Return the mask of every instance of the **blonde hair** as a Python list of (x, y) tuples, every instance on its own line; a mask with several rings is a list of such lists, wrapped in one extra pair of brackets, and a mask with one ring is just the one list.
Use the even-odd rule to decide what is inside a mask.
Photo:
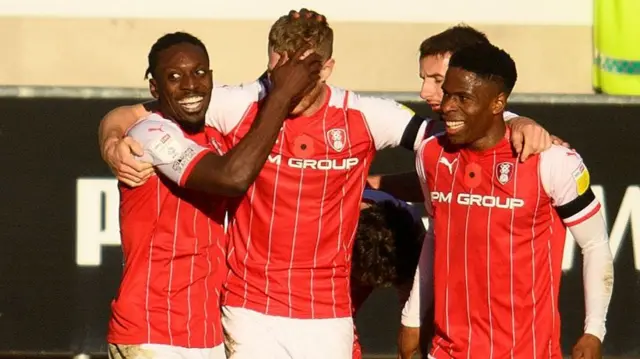
[(315, 12), (303, 8), (298, 12), (293, 10), (287, 15), (281, 17), (273, 24), (269, 33), (269, 47), (274, 51), (280, 53), (286, 52), (290, 53), (298, 50), (304, 46), (308, 45), (325, 59), (331, 58), (333, 49), (333, 31), (327, 22), (324, 16)]

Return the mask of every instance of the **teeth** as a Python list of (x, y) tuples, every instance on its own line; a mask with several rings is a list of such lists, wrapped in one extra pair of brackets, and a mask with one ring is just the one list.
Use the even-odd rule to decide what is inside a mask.
[(202, 102), (205, 99), (201, 96), (191, 96), (193, 97), (188, 97), (178, 102), (185, 111), (190, 112), (197, 112), (201, 106)]
[(445, 123), (447, 127), (454, 129), (460, 128), (461, 127), (465, 124), (464, 123), (463, 121), (448, 121)]
[(191, 104), (201, 102), (204, 98), (201, 96), (191, 96), (193, 97), (188, 97), (184, 99), (179, 101), (179, 102), (181, 105), (186, 104)]

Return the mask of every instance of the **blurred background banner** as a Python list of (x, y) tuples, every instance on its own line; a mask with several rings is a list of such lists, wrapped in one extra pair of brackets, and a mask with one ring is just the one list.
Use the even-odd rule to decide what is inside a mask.
[[(0, 160), (2, 171), (0, 178), (0, 240), (3, 245), (0, 251), (0, 354), (48, 354), (55, 353), (104, 355), (106, 331), (111, 299), (116, 292), (122, 269), (118, 222), (118, 193), (115, 180), (99, 157), (96, 134), (98, 120), (114, 106), (139, 102), (140, 98), (106, 99), (63, 98), (64, 91), (59, 90), (57, 98), (29, 97), (0, 97)], [(583, 156), (591, 171), (595, 192), (604, 204), (615, 259), (616, 283), (608, 318), (608, 332), (604, 352), (609, 356), (640, 355), (640, 212), (640, 121), (640, 103), (627, 98), (515, 96), (511, 110), (534, 118), (551, 131), (569, 141)], [(389, 355), (395, 351), (395, 337), (399, 319), (394, 291), (378, 291), (365, 305), (357, 321), (365, 354)], [(563, 264), (564, 273), (559, 301), (562, 318), (563, 348), (567, 353), (582, 331), (584, 312), (581, 269), (581, 256), (572, 239), (568, 237)], [(379, 152), (372, 168), (373, 173), (389, 173), (412, 169), (412, 154), (404, 149)], [(429, 114), (425, 104), (415, 101), (404, 102), (425, 116)], [(38, 93), (24, 88), (22, 95)], [(407, 100), (415, 99), (407, 95), (396, 98)], [(12, 89), (3, 89), (6, 96)], [(621, 105), (624, 100), (633, 103)]]
[(417, 65), (418, 47), (422, 40), (462, 21), (485, 32), (491, 41), (509, 51), (518, 64), (519, 78), (515, 91), (529, 93), (591, 93), (593, 4), (586, 0), (485, 0), (436, 1), (429, 0), (366, 1), (362, 0), (300, 1), (283, 0), (265, 1), (256, 0), (226, 1), (194, 0), (180, 2), (180, 7), (170, 0), (108, 0), (22, 0), (18, 1), (0, 1), (0, 42), (6, 50), (0, 58), (0, 84), (13, 85), (146, 87), (143, 77), (148, 52), (153, 42), (164, 33), (180, 30), (188, 31), (201, 38), (208, 47), (211, 57), (215, 78), (225, 84), (249, 81), (266, 68), (267, 35), (271, 25), (278, 17), (303, 6), (325, 14), (335, 31), (334, 57), (337, 62), (331, 81), (336, 85), (362, 91), (414, 91), (420, 84)]

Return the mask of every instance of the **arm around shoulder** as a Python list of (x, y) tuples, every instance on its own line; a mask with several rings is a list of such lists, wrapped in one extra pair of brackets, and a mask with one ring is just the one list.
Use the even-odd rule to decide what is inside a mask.
[(104, 116), (99, 125), (99, 144), (104, 158), (108, 146), (112, 145), (123, 137), (128, 129), (140, 119), (150, 114), (150, 112), (146, 109), (144, 104), (135, 104), (137, 105), (122, 106), (112, 110)]

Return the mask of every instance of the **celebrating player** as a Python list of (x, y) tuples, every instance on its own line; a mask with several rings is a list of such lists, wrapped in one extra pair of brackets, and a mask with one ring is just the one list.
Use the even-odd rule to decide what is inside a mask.
[[(363, 196), (359, 221), (354, 242), (351, 279), (351, 292), (355, 317), (359, 309), (373, 291), (377, 288), (396, 287), (401, 306), (405, 304), (414, 282), (415, 273), (422, 274), (421, 288), (425, 289), (419, 298), (429, 298), (433, 284), (431, 279), (432, 253), (432, 236), (425, 236), (425, 229), (419, 212), (416, 208), (381, 191), (366, 189)], [(356, 335), (354, 347), (353, 359), (362, 359), (362, 351)], [(420, 262), (423, 266), (420, 271), (416, 271), (420, 255), (425, 256)], [(422, 308), (429, 308), (429, 303), (423, 303)], [(427, 242), (423, 247), (423, 239)], [(421, 280), (416, 278), (416, 284)]]
[(584, 277), (586, 316), (584, 334), (573, 349), (573, 358), (601, 358), (601, 343), (605, 334), (605, 320), (613, 285), (613, 266), (603, 214), (590, 186), (588, 171), (578, 153), (559, 146), (554, 146), (522, 164), (513, 152), (509, 132), (502, 119), (507, 100), (517, 78), (515, 64), (508, 54), (487, 42), (459, 50), (452, 55), (443, 86), (442, 114), (447, 133), (423, 141), (417, 153), (416, 166), (424, 191), (426, 211), (432, 217), (435, 238), (434, 255), (435, 334), (430, 355), (435, 358), (504, 357), (521, 358), (562, 357), (560, 345), (560, 316), (557, 308), (565, 234), (568, 227), (584, 254)]
[[(224, 248), (226, 244), (223, 231), (225, 203), (221, 196), (243, 194), (255, 178), (264, 163), (290, 107), (293, 97), (304, 94), (304, 90), (317, 81), (320, 68), (319, 57), (312, 55), (303, 60), (298, 60), (302, 53), (293, 56), (291, 61), (276, 66), (272, 73), (273, 88), (257, 115), (249, 134), (224, 156), (219, 143), (222, 137), (212, 128), (203, 126), (213, 85), (207, 50), (201, 41), (187, 33), (172, 33), (159, 38), (149, 53), (150, 92), (158, 101), (158, 112), (149, 115), (130, 129), (127, 135), (140, 143), (144, 151), (143, 158), (153, 164), (158, 174), (140, 187), (132, 188), (120, 183), (119, 187), (121, 195), (120, 217), (124, 263), (124, 273), (118, 294), (113, 303), (108, 336), (110, 357), (115, 359), (189, 357), (225, 358), (220, 309), (220, 290), (226, 271)], [(195, 190), (201, 190), (211, 194), (207, 196)]]
[[(319, 80), (307, 95), (296, 103), (285, 122), (265, 166), (254, 183), (233, 209), (229, 230), (229, 276), (225, 284), (224, 313), (225, 328), (234, 343), (232, 350), (235, 358), (351, 358), (353, 343), (353, 328), (350, 290), (351, 251), (358, 218), (360, 201), (371, 161), (378, 150), (389, 147), (402, 146), (413, 150), (425, 135), (430, 123), (394, 101), (364, 96), (325, 84), (336, 62), (332, 58), (333, 32), (322, 15), (303, 10), (282, 17), (273, 25), (269, 35), (269, 81), (258, 81), (242, 86), (214, 88), (210, 107), (206, 116), (206, 124), (219, 130), (231, 148), (246, 136), (265, 95), (272, 85), (272, 71), (284, 53), (294, 51), (310, 43), (323, 62)], [(122, 140), (125, 128), (148, 112), (142, 105), (115, 109), (102, 121), (101, 134), (103, 156), (121, 179), (132, 184), (140, 183), (148, 176), (130, 154), (130, 145), (136, 153), (139, 149), (131, 139)], [(542, 130), (528, 119), (520, 119), (518, 134), (527, 131), (525, 144), (534, 150), (547, 147), (547, 143), (531, 143), (531, 133)]]

